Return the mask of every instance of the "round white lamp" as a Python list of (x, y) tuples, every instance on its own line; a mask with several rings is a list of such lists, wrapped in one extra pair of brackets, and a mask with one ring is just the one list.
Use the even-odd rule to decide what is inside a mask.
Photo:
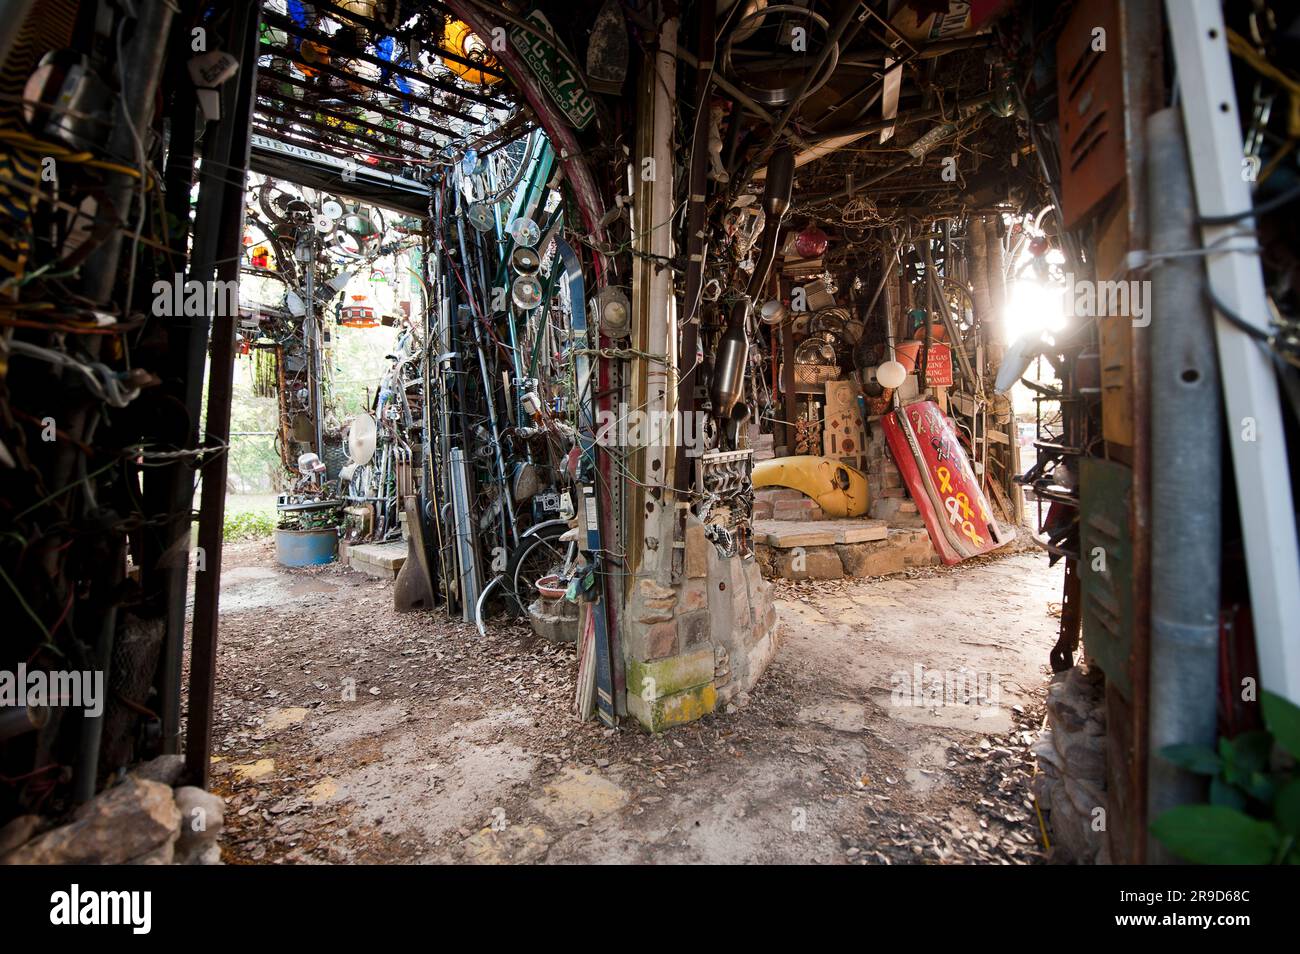
[(876, 380), (883, 388), (894, 389), (899, 387), (906, 381), (907, 371), (903, 364), (895, 360), (890, 360), (879, 365), (876, 370)]

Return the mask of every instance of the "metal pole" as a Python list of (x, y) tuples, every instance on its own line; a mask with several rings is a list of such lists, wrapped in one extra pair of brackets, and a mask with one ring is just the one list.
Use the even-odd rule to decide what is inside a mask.
[[(186, 745), (186, 772), (192, 784), (207, 787), (211, 747), (212, 711), (214, 700), (223, 525), (228, 458), (224, 448), (229, 436), (232, 389), (236, 314), (212, 315), (211, 374), (207, 403), (206, 442), (209, 452), (203, 461), (198, 543), (206, 558), (204, 571), (196, 575)], [(210, 258), (196, 259), (194, 273), (205, 281), (214, 266), (219, 280), (238, 282), (244, 218), (244, 191), (250, 151), (250, 131), (256, 80), (261, 0), (244, 0), (235, 11), (231, 47), (240, 51), (240, 69), (235, 87), (223, 99), (222, 118), (210, 138), (212, 162), (205, 164), (202, 210), (206, 211), (202, 232)], [(195, 248), (199, 248), (200, 226), (196, 224)]]
[[(1151, 353), (1161, 357), (1149, 365), (1152, 469), (1161, 479), (1152, 482), (1151, 550), (1160, 557), (1151, 566), (1150, 708), (1148, 772), (1148, 817), (1152, 819), (1175, 805), (1205, 801), (1206, 780), (1174, 765), (1159, 755), (1161, 747), (1177, 744), (1197, 744), (1213, 749), (1216, 735), (1221, 536), (1222, 429), (1219, 416), (1219, 376), (1201, 258), (1184, 256), (1155, 261), (1151, 275)], [(1177, 108), (1152, 113), (1147, 122), (1147, 184), (1152, 254), (1183, 252), (1197, 247), (1190, 175)], [(1148, 860), (1170, 863), (1178, 859), (1148, 836)]]

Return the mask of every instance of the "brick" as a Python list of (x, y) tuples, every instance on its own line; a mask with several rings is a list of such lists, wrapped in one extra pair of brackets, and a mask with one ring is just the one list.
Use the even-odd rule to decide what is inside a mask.
[(816, 509), (820, 509), (814, 499), (804, 496), (800, 496), (797, 500), (782, 502), (781, 506), (795, 508), (810, 511)]
[(774, 504), (781, 502), (796, 501), (808, 498), (800, 491), (788, 488), (763, 488), (755, 491), (755, 499)]

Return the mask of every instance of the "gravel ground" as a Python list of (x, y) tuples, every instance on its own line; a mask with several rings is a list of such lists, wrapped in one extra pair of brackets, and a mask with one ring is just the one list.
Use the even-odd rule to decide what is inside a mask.
[[(576, 722), (569, 713), (576, 663), (573, 647), (553, 647), (521, 623), (497, 621), (485, 635), (438, 612), (398, 614), (391, 609), (391, 586), (337, 565), (306, 569), (279, 568), (268, 543), (229, 545), (224, 568), (212, 787), (229, 801), (223, 855), (229, 863), (650, 863), (1037, 863), (1043, 860), (1038, 819), (1028, 790), (1034, 762), (1027, 749), (1042, 722), (1047, 653), (1054, 640), (1061, 576), (1035, 551), (877, 580), (776, 584), (785, 643), (759, 684), (723, 711), (655, 738), (630, 725), (618, 731)], [(895, 690), (917, 667), (984, 674), (998, 687), (990, 704), (900, 704)]]

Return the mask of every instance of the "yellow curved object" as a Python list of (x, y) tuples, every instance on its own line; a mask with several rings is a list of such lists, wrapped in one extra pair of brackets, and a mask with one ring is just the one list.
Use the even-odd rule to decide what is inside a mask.
[[(493, 70), (499, 67), (496, 59), (486, 52), (487, 46), (472, 30), (468, 24), (459, 20), (452, 20), (447, 27), (444, 40), (449, 50), (464, 58), (472, 60), (481, 60), (483, 66)], [(478, 85), (493, 85), (502, 81), (503, 76), (487, 74), (471, 66), (446, 58), (439, 58), (447, 68), (468, 82)]]
[(830, 458), (807, 455), (800, 455), (763, 461), (755, 465), (752, 475), (752, 483), (755, 488), (775, 486), (799, 490), (816, 501), (828, 518), (858, 517), (866, 515), (869, 505), (867, 477), (861, 471)]

